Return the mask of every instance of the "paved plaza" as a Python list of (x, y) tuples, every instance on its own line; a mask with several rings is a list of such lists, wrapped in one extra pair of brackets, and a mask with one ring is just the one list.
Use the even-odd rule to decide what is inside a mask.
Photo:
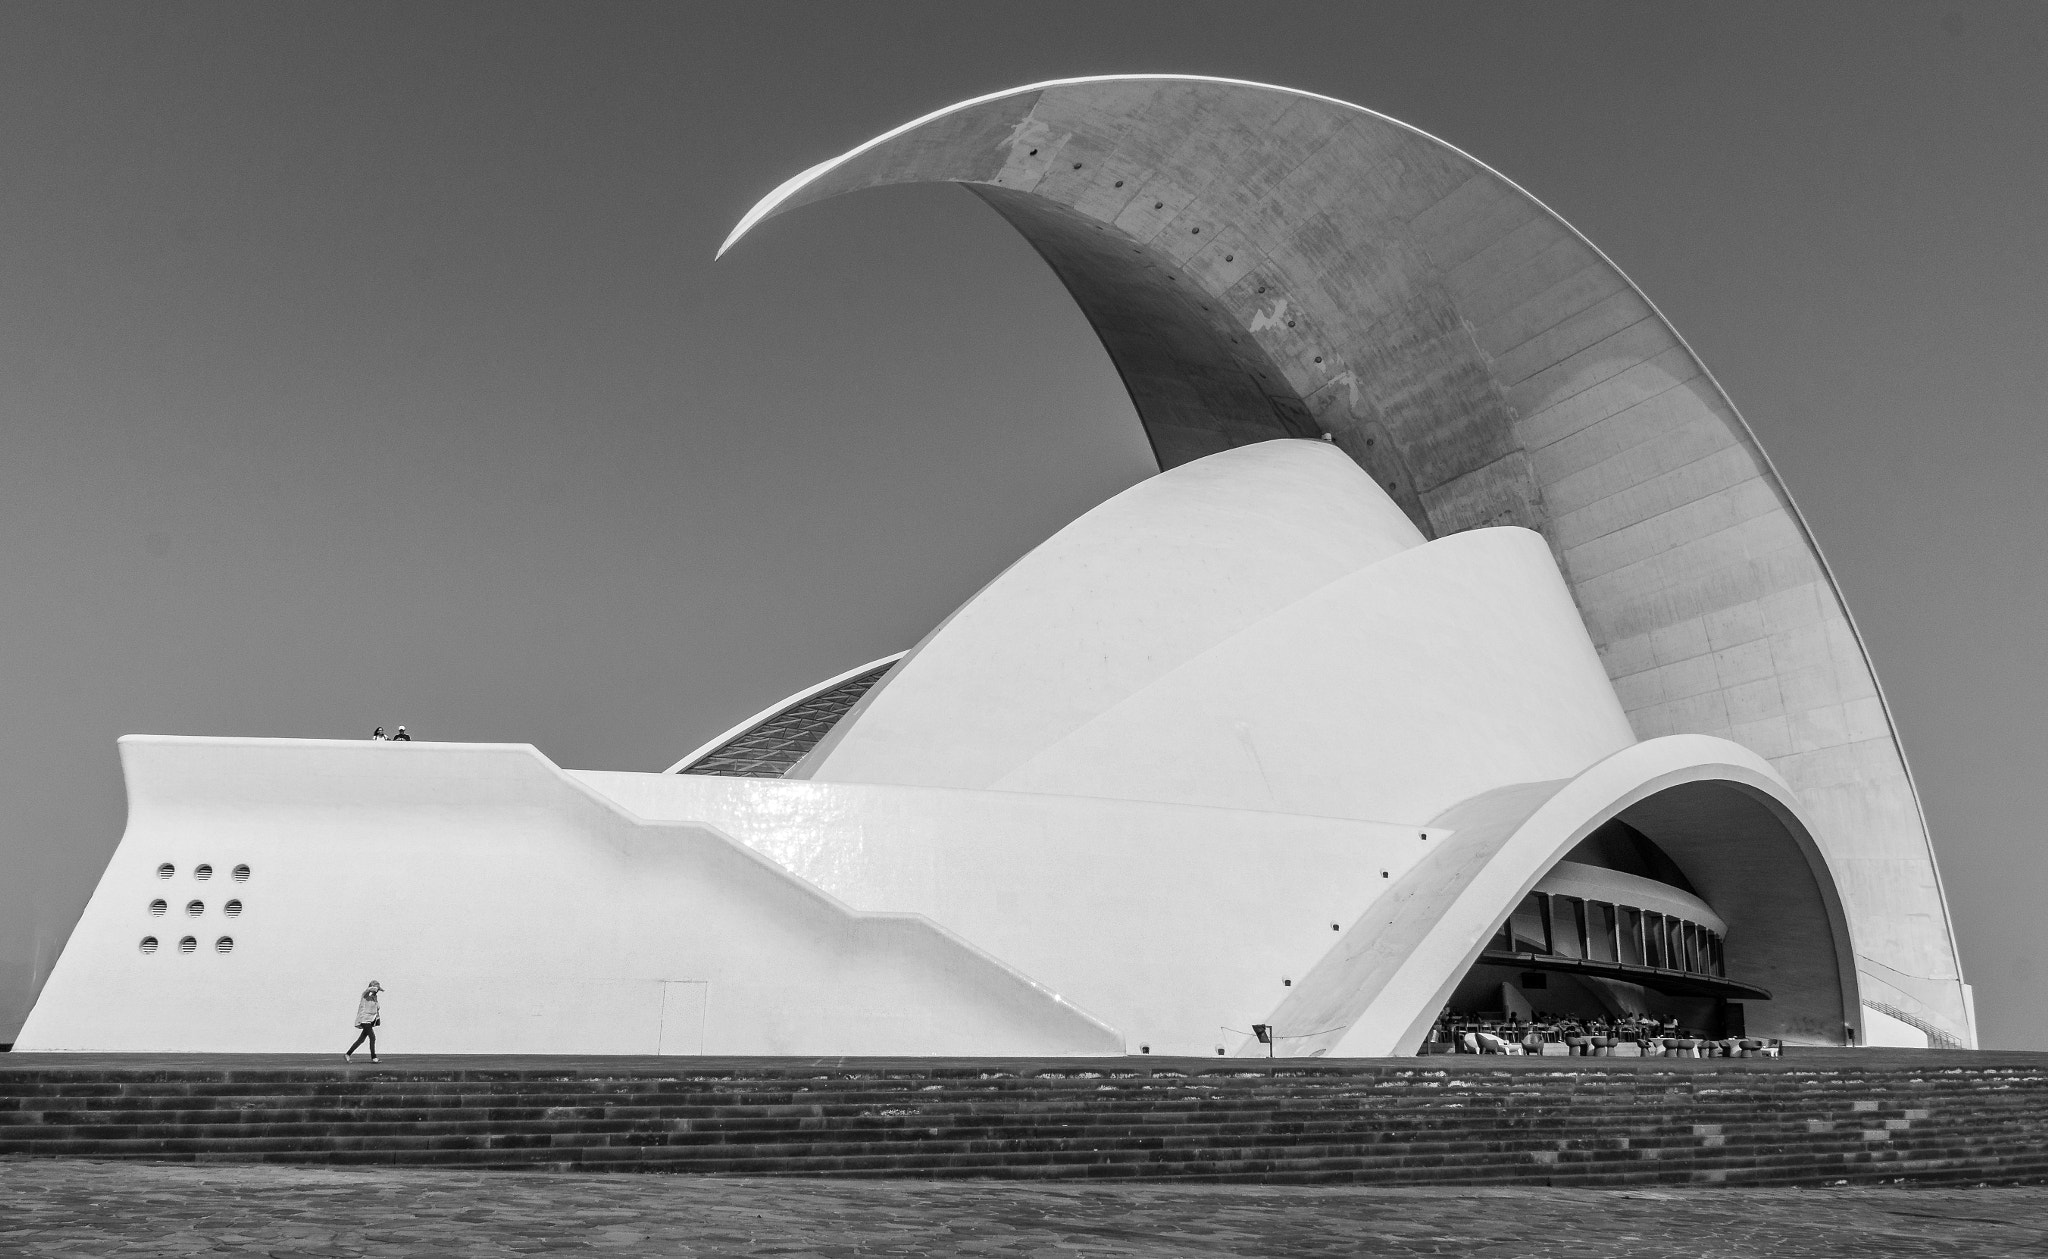
[(1465, 1256), (2048, 1256), (2048, 1188), (1847, 1188), (1800, 1190), (1634, 1190), (1294, 1188), (1145, 1184), (793, 1180), (151, 1164), (48, 1160), (0, 1160), (0, 1256), (268, 1256), (272, 1259), (589, 1254), (628, 1256), (1060, 1256), (1347, 1256), (1447, 1254)]

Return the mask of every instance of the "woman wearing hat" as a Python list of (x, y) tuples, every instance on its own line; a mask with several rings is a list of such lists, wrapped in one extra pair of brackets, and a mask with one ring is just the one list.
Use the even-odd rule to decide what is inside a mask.
[(381, 1022), (379, 1001), (382, 987), (378, 981), (372, 980), (363, 992), (356, 1012), (355, 1023), (360, 1030), (356, 1040), (344, 1054), (345, 1060), (352, 1061), (353, 1054), (367, 1039), (371, 1062), (379, 1062), (376, 1051), (375, 1027)]

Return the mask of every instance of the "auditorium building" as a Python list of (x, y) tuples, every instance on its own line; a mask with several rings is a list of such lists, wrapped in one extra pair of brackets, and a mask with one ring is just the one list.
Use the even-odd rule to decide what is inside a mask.
[(339, 1052), (356, 992), (373, 976), (386, 985), (387, 1054), (1258, 1055), (1342, 1056), (1414, 1054), (1443, 1012), (1642, 1015), (1802, 1044), (1975, 1045), (1975, 1022), (1927, 829), (1882, 691), (1840, 592), (1784, 485), (1726, 394), (1658, 310), (1597, 248), (1512, 182), (1443, 141), (1349, 103), (1266, 85), (1170, 75), (1047, 82), (955, 104), (791, 178), (744, 217), (726, 249), (770, 216), (885, 183), (955, 182), (976, 195), (1035, 246), (1090, 321), (1127, 387), (1161, 470), (1047, 538), (905, 651), (778, 700), (658, 774), (559, 768), (531, 746), (138, 736), (122, 739), (128, 828), (21, 1035), (19, 1050)]

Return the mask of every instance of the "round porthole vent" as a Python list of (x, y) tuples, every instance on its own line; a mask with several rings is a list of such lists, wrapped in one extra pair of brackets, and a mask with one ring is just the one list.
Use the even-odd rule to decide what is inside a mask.
[(178, 947), (181, 954), (191, 954), (196, 950), (197, 944), (196, 938), (188, 936), (180, 940)]
[(230, 918), (238, 917), (244, 907), (240, 899), (232, 899), (223, 906), (223, 913)]
[(194, 868), (193, 872), (194, 878), (200, 881), (210, 880), (213, 874), (213, 867), (209, 864), (202, 864)]
[(160, 898), (149, 903), (148, 912), (153, 916), (161, 916), (167, 912), (167, 902)]
[(185, 913), (189, 916), (199, 916), (204, 913), (205, 906), (203, 901), (194, 899), (186, 904), (185, 909)]
[(247, 882), (250, 876), (250, 867), (246, 864), (239, 864), (233, 868), (232, 875), (233, 880), (237, 882)]
[(156, 876), (160, 879), (170, 879), (175, 873), (175, 866), (170, 863), (163, 863), (157, 867)]
[(214, 946), (217, 953), (226, 954), (232, 951), (235, 943), (232, 937), (222, 936), (217, 939)]
[(152, 954), (157, 950), (159, 941), (153, 936), (146, 936), (141, 939), (138, 950), (145, 955)]

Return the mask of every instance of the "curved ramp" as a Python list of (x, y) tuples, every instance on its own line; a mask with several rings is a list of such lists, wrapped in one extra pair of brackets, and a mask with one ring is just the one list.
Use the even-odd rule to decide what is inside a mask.
[(1915, 791), (1872, 667), (1810, 533), (1757, 442), (1718, 385), (1651, 302), (1587, 240), (1515, 184), (1459, 150), (1390, 118), (1329, 98), (1246, 82), (1178, 76), (1127, 76), (1042, 83), (962, 103), (896, 129), (790, 180), (749, 212), (724, 247), (778, 212), (862, 187), (911, 182), (960, 182), (993, 207), (1037, 247), (1076, 299), (1121, 373), (1163, 469), (1270, 437), (1331, 435), (1431, 538), (1487, 525), (1522, 524), (1548, 539), (1638, 735), (1718, 734), (1760, 752), (1797, 792), (1842, 887), (1872, 995), (1975, 1043), (1947, 909)]

